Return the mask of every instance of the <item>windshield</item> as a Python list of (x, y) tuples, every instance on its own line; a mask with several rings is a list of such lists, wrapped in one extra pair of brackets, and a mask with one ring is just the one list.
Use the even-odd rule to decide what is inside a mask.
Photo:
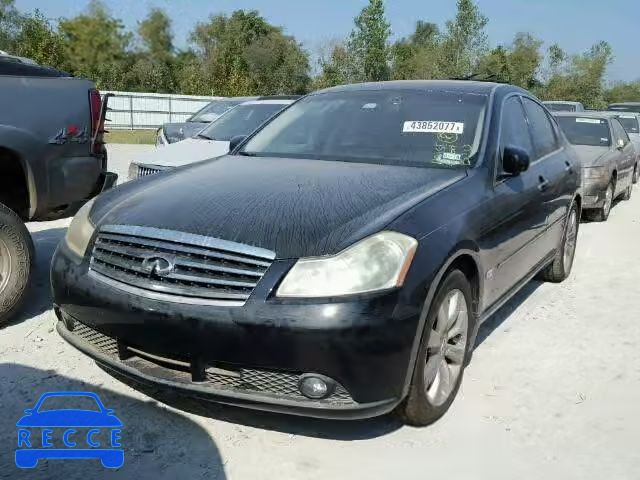
[(273, 115), (287, 106), (281, 103), (251, 103), (237, 106), (199, 133), (199, 136), (213, 140), (226, 141), (230, 141), (234, 136), (249, 135)]
[(608, 122), (604, 119), (582, 117), (564, 116), (556, 117), (570, 143), (577, 145), (600, 146), (611, 146), (611, 137)]
[(197, 112), (187, 120), (188, 122), (209, 123), (217, 119), (218, 118), (230, 109), (239, 104), (242, 103), (242, 100), (215, 100)]
[(57, 396), (51, 396), (44, 398), (37, 412), (42, 412), (56, 410), (66, 410), (73, 409), (78, 410), (95, 411), (100, 412), (101, 410), (95, 399), (89, 396), (65, 395), (61, 395)]
[(572, 104), (562, 103), (545, 103), (544, 105), (546, 106), (548, 110), (553, 111), (576, 111), (576, 105)]
[(625, 130), (629, 134), (636, 134), (640, 133), (639, 123), (637, 117), (633, 115), (621, 115), (616, 117), (620, 122)]
[(405, 90), (362, 90), (321, 93), (309, 96), (299, 101), (271, 122), (249, 141), (241, 153), (256, 156), (305, 158), (315, 160), (331, 160), (425, 167), (436, 166), (463, 168), (473, 164), (479, 146), (487, 100), (487, 96), (478, 94)]

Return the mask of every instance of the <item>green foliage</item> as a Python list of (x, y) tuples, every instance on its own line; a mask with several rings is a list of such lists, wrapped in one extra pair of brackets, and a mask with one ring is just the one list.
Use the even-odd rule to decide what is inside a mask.
[(389, 58), (389, 39), (391, 32), (390, 25), (386, 20), (383, 0), (369, 0), (369, 3), (354, 20), (355, 27), (350, 36), (348, 43), (348, 48), (355, 70), (357, 79), (361, 81), (381, 81), (390, 79)]
[(30, 58), (42, 65), (59, 66), (64, 63), (64, 45), (61, 37), (52, 27), (47, 19), (37, 10), (33, 14), (20, 17), (17, 22), (18, 30), (15, 36), (15, 47), (14, 51), (17, 55)]
[(256, 11), (237, 10), (230, 15), (216, 15), (195, 25), (190, 37), (191, 48), (180, 51), (175, 48), (170, 16), (160, 9), (152, 8), (138, 25), (135, 34), (126, 30), (121, 20), (112, 14), (100, 0), (92, 0), (86, 10), (79, 15), (53, 23), (36, 10), (27, 14), (17, 11), (13, 0), (0, 0), (0, 49), (91, 79), (102, 89), (231, 96), (305, 93), (310, 90), (348, 83), (392, 79), (428, 79), (464, 77), (474, 74), (479, 78), (508, 82), (530, 90), (542, 98), (580, 101), (588, 107), (600, 108), (611, 102), (640, 100), (640, 81), (615, 84), (608, 91), (605, 87), (606, 70), (613, 58), (611, 47), (605, 42), (598, 43), (585, 53), (569, 55), (558, 44), (551, 44), (544, 53), (541, 41), (529, 33), (517, 33), (510, 44), (488, 49), (486, 30), (488, 21), (474, 0), (457, 0), (457, 13), (442, 29), (425, 19), (417, 20), (414, 32), (390, 44), (391, 27), (386, 18), (384, 0), (371, 0), (354, 19), (354, 26), (350, 35), (327, 46), (318, 58), (318, 74), (311, 80), (308, 53), (296, 39), (285, 34), (281, 28), (271, 24)]
[(457, 12), (454, 19), (446, 22), (446, 26), (441, 43), (441, 55), (440, 64), (445, 75), (449, 77), (464, 77), (472, 74), (481, 57), (487, 49), (487, 36), (484, 29), (488, 23), (488, 18), (482, 14), (473, 0), (457, 0)]
[(607, 104), (611, 103), (640, 101), (640, 79), (633, 82), (621, 82), (617, 83), (611, 88), (605, 92), (604, 99)]

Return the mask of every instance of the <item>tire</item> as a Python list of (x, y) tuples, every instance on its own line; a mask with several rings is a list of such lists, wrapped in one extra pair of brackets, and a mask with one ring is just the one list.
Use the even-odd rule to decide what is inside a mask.
[(621, 198), (622, 198), (623, 201), (627, 201), (631, 199), (633, 187), (631, 183), (624, 192)]
[(34, 264), (34, 245), (27, 228), (17, 215), (5, 206), (0, 203), (0, 326), (7, 322), (21, 307), (26, 295), (29, 286)]
[(573, 204), (568, 213), (565, 222), (564, 232), (560, 244), (553, 262), (542, 271), (542, 279), (548, 282), (559, 283), (567, 279), (571, 272), (575, 256), (579, 226), (579, 213), (577, 205)]
[[(453, 403), (462, 381), (464, 370), (470, 355), (470, 342), (475, 322), (472, 309), (473, 301), (471, 287), (465, 275), (460, 270), (452, 270), (442, 281), (435, 295), (429, 311), (423, 336), (407, 397), (396, 412), (406, 424), (417, 426), (426, 426), (441, 418)], [(449, 302), (456, 303), (459, 307), (453, 317), (440, 308)], [(440, 335), (439, 331), (443, 331), (447, 335)], [(446, 378), (450, 380), (446, 383), (442, 381)], [(459, 335), (451, 336), (458, 331)]]
[(608, 219), (613, 201), (613, 197), (615, 189), (613, 179), (607, 187), (606, 192), (609, 192), (610, 197), (605, 196), (605, 203), (602, 207), (593, 210), (590, 214), (591, 219), (598, 222), (603, 222)]
[(640, 172), (638, 170), (638, 165), (637, 163), (634, 167), (633, 177), (632, 178), (632, 182), (633, 184), (637, 184), (640, 176)]

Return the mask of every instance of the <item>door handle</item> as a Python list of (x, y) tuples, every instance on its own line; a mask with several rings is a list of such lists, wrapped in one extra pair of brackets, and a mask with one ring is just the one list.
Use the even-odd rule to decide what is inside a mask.
[(539, 176), (539, 181), (538, 190), (542, 192), (546, 191), (549, 185), (549, 181), (543, 177), (541, 176)]
[(565, 165), (566, 165), (565, 171), (571, 174), (575, 171), (574, 170), (573, 167), (571, 163), (567, 161), (565, 161)]

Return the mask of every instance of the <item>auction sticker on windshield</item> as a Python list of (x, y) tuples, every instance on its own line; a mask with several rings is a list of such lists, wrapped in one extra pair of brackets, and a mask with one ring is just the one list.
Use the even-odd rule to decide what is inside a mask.
[(464, 123), (458, 122), (436, 121), (405, 121), (403, 127), (403, 133), (449, 133), (462, 134), (464, 130)]

